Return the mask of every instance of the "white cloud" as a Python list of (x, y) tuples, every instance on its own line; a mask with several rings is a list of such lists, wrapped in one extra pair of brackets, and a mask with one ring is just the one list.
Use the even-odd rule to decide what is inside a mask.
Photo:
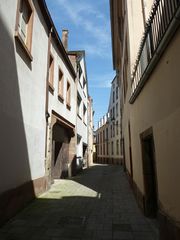
[(106, 74), (101, 74), (91, 75), (88, 77), (91, 84), (90, 83), (89, 87), (94, 88), (111, 88), (111, 83), (114, 77), (114, 74), (112, 73), (104, 73)]
[(67, 15), (74, 25), (81, 28), (88, 33), (91, 39), (91, 40), (87, 41), (88, 35), (86, 39), (87, 42), (82, 47), (86, 50), (87, 54), (94, 55), (101, 57), (105, 57), (108, 58), (107, 51), (110, 45), (110, 36), (109, 21), (101, 12), (94, 8), (94, 6), (84, 2), (85, 1), (76, 1), (76, 5), (72, 0), (71, 1), (63, 0), (56, 0), (60, 7), (61, 7), (65, 10)]
[(87, 55), (96, 56), (103, 58), (107, 58), (111, 59), (111, 52), (107, 51), (107, 47), (105, 46), (99, 46), (98, 44), (94, 44), (89, 42), (87, 43), (85, 43), (81, 44), (81, 48), (84, 49), (85, 49)]

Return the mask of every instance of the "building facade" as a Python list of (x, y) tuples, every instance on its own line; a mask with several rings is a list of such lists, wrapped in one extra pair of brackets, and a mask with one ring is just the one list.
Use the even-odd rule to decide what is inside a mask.
[[(0, 4), (0, 27), (1, 31), (0, 44), (0, 53), (2, 57), (0, 61), (1, 85), (0, 103), (1, 101), (0, 115), (0, 127), (1, 131), (0, 138), (0, 152), (1, 156), (0, 169), (0, 224), (7, 220), (34, 198), (49, 188), (55, 179), (64, 178), (76, 173), (77, 129), (79, 132), (77, 125), (77, 98), (79, 89), (78, 87), (76, 62), (72, 62), (70, 54), (68, 52), (68, 31), (63, 29), (62, 42), (59, 36), (50, 15), (44, 0), (26, 0), (8, 1), (2, 0)], [(88, 100), (87, 85), (87, 81), (83, 82), (84, 78), (87, 80), (83, 56), (79, 62), (82, 66), (84, 77), (81, 81), (85, 85), (81, 93), (84, 104), (82, 110), (83, 123), (85, 127), (82, 137), (87, 149), (88, 140), (87, 133), (88, 135), (87, 126), (89, 123), (87, 119), (87, 104)]]
[(1, 90), (0, 126), (1, 130), (0, 139), (0, 152), (1, 156), (0, 171), (1, 180), (0, 187), (0, 224), (11, 217), (26, 203), (46, 189), (45, 162), (45, 140), (46, 136), (45, 132), (46, 126), (45, 110), (46, 96), (47, 59), (48, 45), (48, 34), (49, 30), (42, 14), (40, 18), (41, 9), (37, 1), (4, 1), (0, 2), (0, 26), (1, 30), (0, 47), (0, 53), (2, 57), (0, 61), (1, 85)]
[(88, 96), (89, 98), (88, 91), (87, 73), (86, 69), (85, 52), (86, 51), (69, 51), (69, 54), (72, 62), (75, 61), (74, 64), (76, 65), (77, 79), (77, 92), (76, 103), (77, 107), (76, 118), (76, 126), (77, 140), (76, 138), (77, 144), (76, 148), (77, 164), (77, 168), (82, 168), (83, 165), (87, 166), (88, 158)]
[(179, 182), (179, 165), (180, 152), (178, 148), (180, 136), (178, 124), (180, 118), (179, 77), (179, 68), (177, 67), (180, 55), (180, 49), (179, 45), (180, 39), (179, 19), (180, 13), (180, 0), (166, 1), (161, 0), (157, 1), (146, 0), (142, 1), (110, 1), (111, 17), (113, 60), (113, 64), (117, 74), (121, 91), (121, 106), (122, 130), (121, 145), (123, 150), (124, 160), (124, 164), (139, 204), (147, 216), (158, 218), (160, 225), (160, 239), (180, 239), (180, 227), (179, 223), (180, 219), (180, 192), (176, 186), (176, 182)]
[[(47, 109), (49, 117), (48, 120), (47, 145), (47, 152), (46, 165), (47, 175), (50, 179), (50, 183), (55, 179), (65, 178), (72, 175), (73, 165), (76, 160), (76, 140), (75, 136), (76, 116), (76, 98), (77, 94), (76, 83), (76, 73), (74, 68), (70, 61), (67, 51), (67, 40), (68, 31), (63, 29), (62, 38), (62, 42), (58, 40), (57, 36), (51, 35), (49, 41), (49, 50), (48, 54), (49, 58), (48, 73), (48, 96)], [(64, 55), (61, 53), (64, 52)]]
[(93, 144), (94, 132), (94, 123), (93, 118), (94, 114), (93, 107), (93, 100), (89, 95), (88, 100), (88, 109), (87, 107), (88, 115), (88, 125), (87, 123), (88, 129), (88, 153), (87, 166), (89, 167), (93, 165), (93, 156), (94, 148)]
[(116, 164), (120, 164), (122, 163), (122, 159), (120, 145), (120, 120), (119, 93), (119, 87), (117, 79), (117, 77), (115, 77), (112, 82), (111, 85), (111, 89), (109, 102), (108, 113), (100, 120), (98, 124), (98, 128), (96, 131), (97, 141), (96, 139), (97, 149), (97, 160), (99, 163)]

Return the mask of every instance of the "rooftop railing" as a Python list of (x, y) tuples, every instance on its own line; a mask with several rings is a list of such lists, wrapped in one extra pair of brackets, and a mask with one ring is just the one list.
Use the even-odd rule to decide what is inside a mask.
[[(157, 55), (156, 57), (157, 63), (159, 57), (162, 52), (160, 50), (157, 54), (157, 51), (173, 20), (178, 12), (178, 18), (179, 15), (180, 0), (155, 0), (149, 19), (146, 25), (144, 34), (142, 38), (137, 58), (132, 75), (132, 79), (130, 103), (133, 103), (143, 87), (148, 78), (148, 74), (153, 70), (149, 68), (152, 61), (155, 57), (153, 56)], [(176, 18), (176, 26), (172, 26), (174, 31), (178, 24)]]

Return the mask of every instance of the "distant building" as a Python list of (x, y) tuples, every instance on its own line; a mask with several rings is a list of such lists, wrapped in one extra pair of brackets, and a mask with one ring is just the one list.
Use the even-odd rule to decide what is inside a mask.
[(107, 116), (106, 114), (98, 123), (98, 127), (95, 133), (96, 135), (96, 162), (99, 163), (108, 163), (108, 159), (109, 153), (108, 151), (109, 149), (107, 136), (108, 132), (107, 133), (108, 129)]
[(98, 128), (96, 131), (96, 135), (97, 139), (96, 143), (97, 145), (97, 161), (102, 163), (115, 164), (121, 164), (122, 162), (121, 150), (120, 145), (120, 125), (121, 127), (120, 122), (121, 121), (120, 116), (119, 88), (118, 84), (117, 77), (115, 77), (112, 82), (111, 85), (111, 90), (109, 102), (108, 113), (99, 121)]
[(180, 93), (179, 95), (180, 83), (179, 79), (180, 73), (179, 63), (180, 61), (180, 30), (179, 26), (180, 22), (180, 0), (167, 1), (163, 0), (144, 0), (140, 1), (110, 0), (112, 36), (113, 65), (118, 77), (121, 94), (121, 106), (122, 130), (121, 145), (123, 150), (124, 160), (124, 165), (135, 193), (139, 205), (143, 210), (146, 216), (158, 218), (160, 226), (160, 239), (166, 240), (171, 240), (180, 239), (180, 191), (176, 183), (180, 182), (180, 177), (179, 173), (180, 165), (180, 153), (179, 149), (180, 131), (179, 125), (180, 119)]

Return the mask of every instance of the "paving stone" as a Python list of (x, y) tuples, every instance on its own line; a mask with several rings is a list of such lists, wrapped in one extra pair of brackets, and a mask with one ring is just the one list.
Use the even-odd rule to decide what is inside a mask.
[(144, 217), (138, 207), (131, 189), (121, 166), (116, 166), (100, 165), (96, 165), (91, 168), (86, 170), (81, 174), (68, 180), (64, 179), (55, 181), (50, 190), (43, 194), (22, 211), (15, 217), (0, 229), (0, 240), (87, 240), (158, 240), (158, 232), (154, 222)]
[(133, 234), (131, 232), (127, 232), (123, 231), (124, 232), (118, 231), (114, 231), (113, 234), (113, 240), (116, 239), (131, 240), (129, 239), (133, 240)]

